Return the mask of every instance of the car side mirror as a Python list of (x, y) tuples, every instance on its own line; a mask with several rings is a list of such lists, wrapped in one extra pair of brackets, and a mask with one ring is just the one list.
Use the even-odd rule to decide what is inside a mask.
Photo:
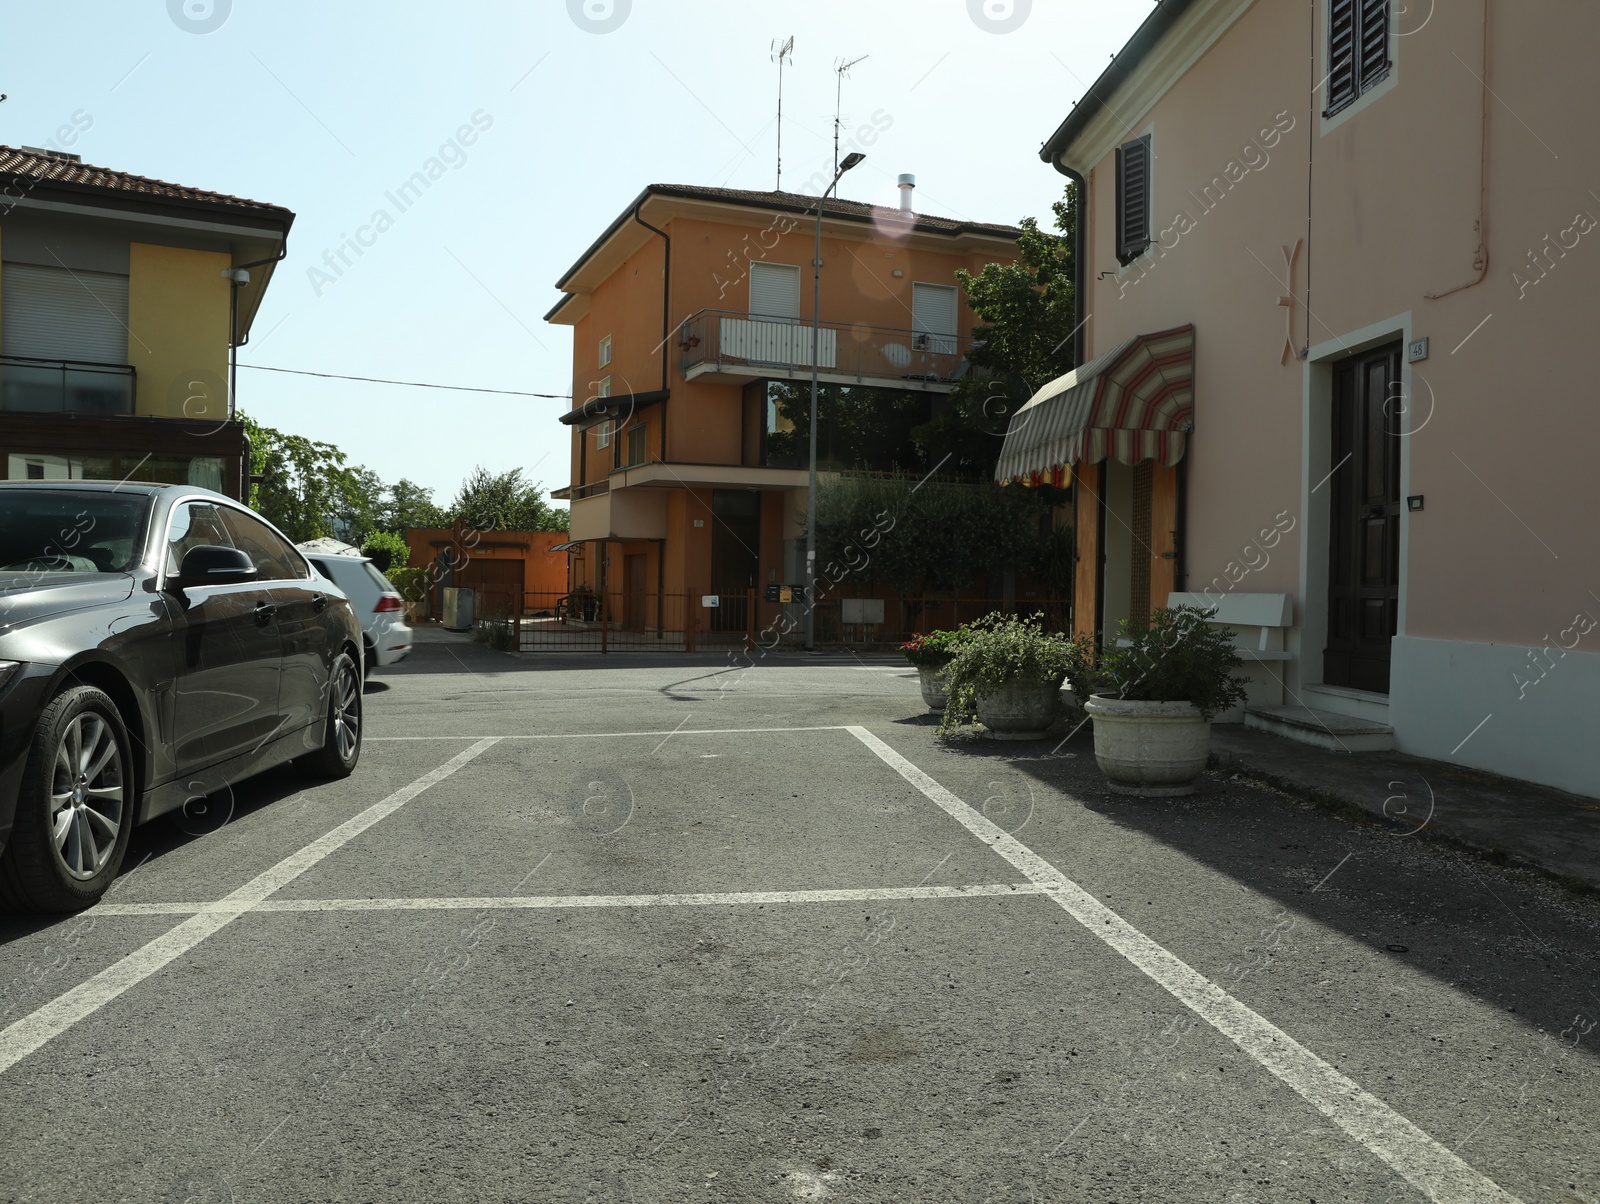
[(253, 581), (258, 578), (258, 570), (248, 554), (236, 548), (211, 545), (201, 545), (190, 548), (184, 556), (174, 585), (180, 590), (196, 587), (232, 584)]

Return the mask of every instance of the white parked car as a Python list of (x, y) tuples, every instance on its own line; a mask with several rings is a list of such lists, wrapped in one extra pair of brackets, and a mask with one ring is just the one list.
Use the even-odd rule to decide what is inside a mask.
[(375, 668), (394, 664), (405, 658), (412, 649), (412, 632), (405, 622), (405, 608), (400, 594), (366, 556), (323, 553), (307, 543), (298, 548), (318, 572), (339, 587), (350, 600), (363, 630), (365, 653), (365, 670), (368, 674)]

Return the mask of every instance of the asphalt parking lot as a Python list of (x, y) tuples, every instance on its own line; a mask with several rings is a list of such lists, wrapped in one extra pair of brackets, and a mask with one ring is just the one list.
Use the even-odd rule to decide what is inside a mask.
[(136, 835), (128, 867), (100, 907), (65, 920), (0, 919), (0, 1124), (7, 1135), (6, 1199), (230, 1201), (1256, 1201), (1600, 1201), (1600, 908), (1526, 874), (1499, 869), (1380, 826), (1356, 826), (1256, 786), (1210, 775), (1194, 799), (1133, 801), (1102, 790), (1086, 734), (1039, 744), (939, 743), (904, 665), (791, 658), (735, 669), (717, 658), (510, 657), (467, 645), (432, 644), (370, 686), (364, 760), (348, 782), (310, 786), (286, 770), (243, 785), (191, 834), (161, 823)]

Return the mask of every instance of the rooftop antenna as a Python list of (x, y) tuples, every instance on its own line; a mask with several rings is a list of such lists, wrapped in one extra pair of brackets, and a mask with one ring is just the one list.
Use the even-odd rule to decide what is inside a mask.
[(794, 38), (792, 34), (780, 46), (777, 39), (773, 39), (771, 56), (778, 64), (777, 148), (777, 179), (775, 190), (781, 192), (781, 143), (782, 121), (783, 71), (785, 63), (791, 60), (794, 43)]
[(839, 175), (839, 136), (842, 123), (842, 82), (852, 68), (870, 56), (864, 55), (852, 61), (837, 60), (834, 67), (837, 76), (836, 97), (836, 110), (834, 122), (834, 174)]

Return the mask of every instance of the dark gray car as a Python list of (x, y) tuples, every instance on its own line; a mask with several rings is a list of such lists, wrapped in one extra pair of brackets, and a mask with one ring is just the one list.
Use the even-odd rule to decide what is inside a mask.
[(51, 912), (86, 907), (103, 895), (121, 864), (132, 827), (288, 760), (314, 776), (343, 777), (355, 769), (361, 746), (362, 631), (346, 597), (314, 572), (284, 536), (252, 511), (218, 494), (195, 487), (75, 482), (0, 482), (0, 905)]

